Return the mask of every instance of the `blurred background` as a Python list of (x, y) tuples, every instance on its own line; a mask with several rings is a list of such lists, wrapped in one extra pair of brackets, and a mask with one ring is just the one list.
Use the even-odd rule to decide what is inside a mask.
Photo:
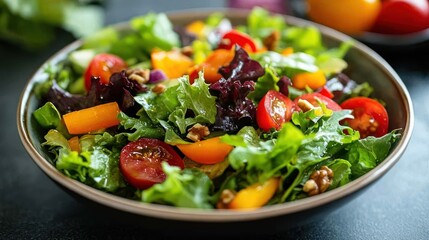
[[(223, 1), (188, 1), (180, 8), (205, 8), (220, 7), (243, 8), (249, 9), (255, 6), (261, 6), (273, 12), (297, 16), (308, 19), (333, 28), (357, 38), (362, 41), (379, 46), (406, 46), (420, 44), (428, 40), (429, 36), (429, 2), (425, 0), (287, 0), (225, 0)], [(178, 8), (167, 1), (157, 1), (155, 5), (142, 0), (139, 7), (131, 9), (127, 15), (121, 15), (111, 14), (110, 11), (121, 8), (122, 1), (108, 0), (0, 0), (0, 39), (3, 43), (7, 43), (31, 51), (36, 51), (44, 48), (53, 42), (58, 35), (59, 30), (68, 32), (75, 38), (85, 37), (105, 25), (127, 20), (126, 16), (136, 16), (148, 11), (173, 11)]]

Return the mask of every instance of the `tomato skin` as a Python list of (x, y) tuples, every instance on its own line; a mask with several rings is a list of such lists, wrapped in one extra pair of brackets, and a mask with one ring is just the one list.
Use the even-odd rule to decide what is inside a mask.
[(122, 148), (119, 162), (121, 173), (129, 184), (139, 189), (146, 189), (157, 183), (161, 183), (165, 180), (166, 176), (162, 169), (161, 162), (166, 161), (169, 165), (179, 167), (183, 170), (184, 166), (184, 161), (171, 146), (157, 139), (141, 138), (137, 140), (129, 143)]
[(228, 50), (232, 48), (237, 44), (247, 51), (253, 53), (257, 51), (257, 48), (255, 43), (251, 37), (244, 33), (240, 32), (236, 30), (232, 30), (226, 33), (225, 33), (220, 42), (218, 48), (221, 49), (226, 49)]
[(269, 131), (273, 128), (277, 130), (280, 129), (283, 123), (290, 121), (292, 114), (295, 109), (295, 103), (286, 96), (281, 93), (274, 90), (269, 90), (265, 95), (258, 104), (257, 108), (256, 117), (257, 123), (260, 128), (265, 131)]
[(306, 100), (312, 104), (312, 105), (317, 106), (319, 105), (317, 101), (317, 99), (318, 99), (325, 104), (327, 108), (332, 110), (335, 111), (340, 111), (342, 110), (341, 106), (331, 99), (325, 96), (320, 93), (315, 92), (315, 93), (304, 94), (298, 97), (294, 100), (295, 104), (298, 106), (297, 102), (298, 104), (299, 99)]
[(381, 0), (307, 0), (308, 12), (310, 19), (327, 26), (349, 34), (359, 34), (371, 28), (381, 8)]
[(386, 134), (388, 130), (388, 123), (389, 121), (387, 112), (383, 105), (382, 105), (377, 101), (373, 99), (365, 97), (355, 97), (347, 100), (342, 103), (341, 107), (345, 109), (351, 109), (354, 119), (347, 119), (343, 122), (354, 129), (359, 131), (361, 138), (366, 138), (364, 137), (371, 136), (380, 137)]
[(334, 97), (334, 94), (325, 86), (321, 87), (323, 88), (318, 89), (318, 93), (322, 94), (322, 95), (327, 97), (331, 99), (335, 98)]
[(427, 0), (386, 0), (388, 1), (383, 1), (381, 10), (378, 16), (372, 29), (373, 32), (388, 34), (406, 34), (421, 31), (429, 27), (429, 4)]
[(92, 59), (87, 68), (84, 74), (85, 82), (85, 87), (88, 92), (91, 87), (91, 78), (92, 76), (96, 77), (100, 77), (100, 82), (104, 84), (109, 83), (110, 76), (114, 73), (122, 70), (126, 68), (127, 66), (123, 59), (115, 55), (106, 53), (102, 53), (97, 55)]

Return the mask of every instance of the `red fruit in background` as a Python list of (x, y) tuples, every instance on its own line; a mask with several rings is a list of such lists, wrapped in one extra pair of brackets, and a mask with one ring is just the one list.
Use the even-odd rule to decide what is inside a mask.
[(429, 2), (426, 0), (387, 0), (382, 2), (382, 7), (374, 26), (372, 29), (373, 32), (388, 34), (406, 34), (421, 31), (429, 27)]

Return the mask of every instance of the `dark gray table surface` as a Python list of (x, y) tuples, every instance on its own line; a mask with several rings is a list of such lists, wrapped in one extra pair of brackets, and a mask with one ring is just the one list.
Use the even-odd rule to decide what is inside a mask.
[[(70, 36), (62, 34), (49, 48), (37, 53), (29, 53), (0, 42), (0, 102), (4, 111), (0, 114), (1, 135), (0, 142), (0, 239), (156, 239), (165, 239), (162, 233), (143, 231), (136, 226), (94, 215), (90, 208), (71, 197), (51, 181), (32, 161), (21, 144), (16, 127), (16, 110), (19, 96), (31, 74), (51, 55), (74, 39)], [(363, 194), (320, 221), (269, 236), (255, 236), (254, 239), (429, 239), (429, 123), (429, 43), (414, 47), (390, 48), (375, 48), (394, 68), (406, 84), (415, 106), (415, 130), (409, 146), (400, 161), (381, 179), (373, 185)], [(224, 7), (225, 1), (187, 1), (183, 0), (131, 1), (106, 1), (107, 24), (126, 20), (133, 16), (153, 11), (166, 11), (191, 8)]]

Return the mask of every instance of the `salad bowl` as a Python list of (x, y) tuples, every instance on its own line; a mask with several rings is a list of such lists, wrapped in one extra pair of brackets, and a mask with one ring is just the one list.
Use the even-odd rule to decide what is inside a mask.
[[(368, 47), (355, 41), (344, 59), (348, 62), (347, 74), (353, 79), (364, 79), (374, 87), (374, 98), (383, 99), (390, 117), (390, 130), (399, 129), (401, 135), (385, 160), (372, 170), (360, 177), (345, 185), (327, 192), (311, 197), (281, 204), (272, 205), (249, 211), (211, 210), (201, 210), (175, 207), (144, 203), (117, 196), (101, 191), (69, 178), (56, 169), (49, 160), (51, 157), (41, 145), (43, 141), (43, 132), (37, 126), (31, 114), (41, 105), (34, 92), (35, 85), (46, 78), (44, 68), (49, 64), (54, 64), (64, 59), (68, 53), (82, 46), (82, 41), (76, 41), (63, 49), (46, 61), (44, 65), (40, 67), (29, 81), (22, 93), (17, 112), (17, 125), (22, 142), (29, 155), (42, 171), (56, 183), (81, 201), (88, 202), (95, 205), (103, 213), (124, 221), (139, 222), (142, 227), (161, 227), (167, 224), (172, 228), (183, 229), (191, 229), (195, 232), (215, 231), (228, 232), (239, 232), (246, 229), (247, 233), (264, 231), (269, 232), (282, 230), (316, 220), (342, 206), (353, 199), (378, 180), (391, 169), (400, 158), (406, 148), (411, 136), (414, 123), (414, 115), (411, 99), (405, 86), (399, 77), (386, 61)], [(283, 16), (287, 24), (297, 26), (315, 26), (321, 31), (324, 43), (330, 46), (336, 46), (342, 42), (351, 41), (351, 38), (332, 29), (304, 20), (289, 16)], [(175, 12), (167, 15), (174, 25), (182, 26), (196, 19), (205, 19), (212, 11), (195, 11), (191, 12)], [(244, 23), (249, 12), (242, 10), (221, 10), (228, 19), (234, 24), (240, 24)], [(128, 28), (123, 24), (118, 24), (116, 28)]]

